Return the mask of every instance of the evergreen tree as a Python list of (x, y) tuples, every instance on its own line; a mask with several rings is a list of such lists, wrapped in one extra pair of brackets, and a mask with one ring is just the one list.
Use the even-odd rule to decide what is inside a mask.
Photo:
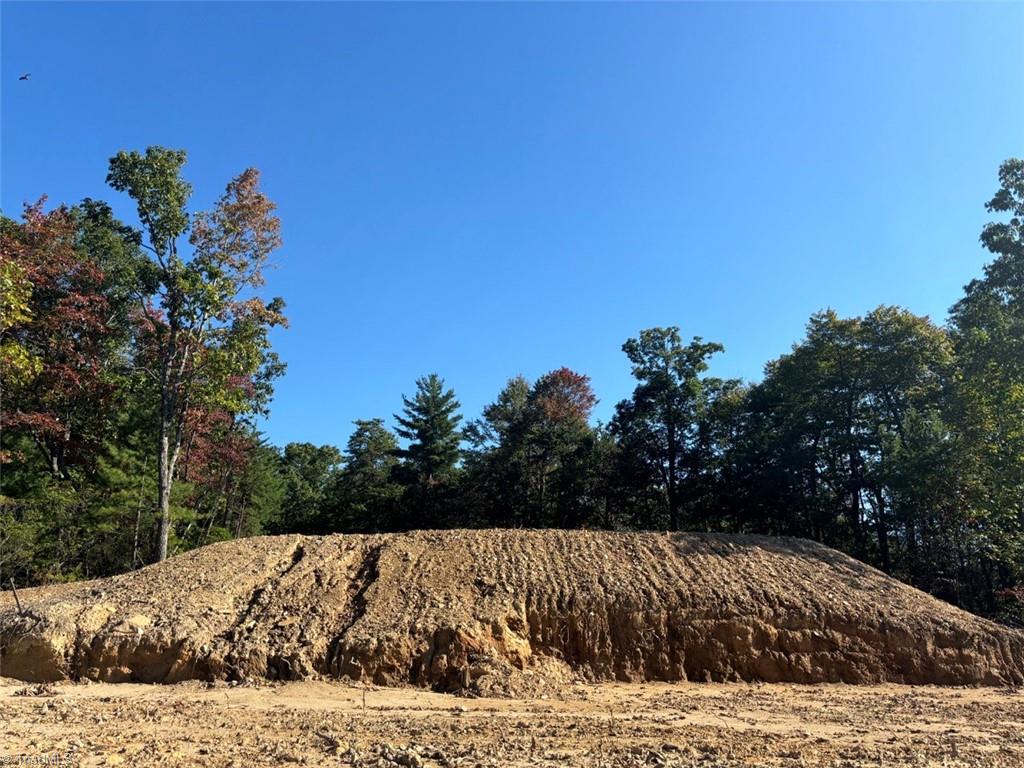
[(394, 416), (398, 424), (397, 434), (409, 442), (407, 447), (396, 452), (417, 483), (429, 486), (450, 481), (454, 475), (460, 452), (461, 432), (458, 426), (463, 417), (457, 412), (460, 406), (453, 389), (445, 389), (445, 381), (434, 372), (416, 381), (416, 393), (411, 399), (403, 395), (403, 414)]
[(524, 449), (528, 420), (527, 415), (531, 386), (524, 376), (516, 376), (508, 381), (494, 402), (484, 407), (482, 417), (467, 424), (465, 435), (470, 447), (466, 453), (463, 492), (464, 518), (473, 524), (494, 525), (525, 525), (531, 519), (530, 498), (526, 477), (528, 471)]
[(322, 534), (332, 531), (328, 511), (331, 490), (334, 486), (341, 456), (337, 448), (329, 445), (317, 446), (311, 443), (290, 443), (284, 447), (280, 461), (280, 471), (284, 484), (284, 489), (280, 517), (269, 526), (273, 532), (292, 533)]
[(587, 377), (564, 367), (545, 374), (532, 385), (521, 376), (511, 379), (495, 401), (484, 409), (483, 418), (470, 424), (466, 431), (472, 447), (467, 460), (467, 488), (485, 512), (483, 519), (492, 524), (573, 527), (587, 523), (604, 512), (604, 496), (596, 492), (596, 475), (601, 465), (597, 455), (598, 435), (589, 423), (590, 412), (597, 401)]
[(395, 479), (398, 444), (393, 434), (385, 427), (382, 419), (377, 418), (369, 420), (356, 420), (356, 428), (348, 440), (341, 469), (331, 494), (331, 518), (333, 530), (345, 532), (377, 532), (394, 530), (399, 523), (398, 516), (402, 487)]
[(458, 426), (463, 417), (458, 412), (460, 405), (452, 389), (446, 389), (444, 381), (435, 372), (416, 381), (416, 393), (410, 398), (403, 395), (403, 414), (394, 416), (398, 424), (397, 435), (408, 442), (406, 447), (395, 452), (402, 461), (398, 474), (406, 488), (407, 523), (413, 527), (431, 527), (443, 524), (451, 515), (451, 493), (456, 483), (462, 433)]

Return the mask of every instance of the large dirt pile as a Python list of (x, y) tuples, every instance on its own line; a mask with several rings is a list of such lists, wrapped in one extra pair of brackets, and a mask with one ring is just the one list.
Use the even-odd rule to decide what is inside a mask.
[(71, 678), (172, 682), (184, 679), (304, 678), (319, 675), (489, 693), (518, 693), (530, 686), (557, 686), (571, 676), (591, 680), (742, 680), (857, 683), (1020, 684), (1024, 681), (1024, 634), (987, 622), (932, 598), (834, 550), (803, 540), (721, 535), (492, 530), (419, 532), (405, 534), (265, 537), (216, 544), (139, 571), (104, 580), (19, 592), (24, 611), (20, 616), (8, 591), (0, 600), (0, 675), (35, 681)]

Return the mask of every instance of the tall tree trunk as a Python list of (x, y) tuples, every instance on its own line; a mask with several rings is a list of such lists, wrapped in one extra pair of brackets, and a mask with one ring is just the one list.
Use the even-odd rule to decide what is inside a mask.
[(867, 556), (867, 549), (865, 541), (862, 500), (861, 495), (864, 485), (861, 471), (860, 456), (856, 451), (851, 450), (849, 454), (850, 478), (849, 484), (850, 502), (848, 515), (854, 538), (855, 557), (863, 561)]
[(171, 466), (170, 435), (171, 426), (166, 417), (162, 415), (159, 440), (158, 481), (158, 505), (159, 527), (157, 549), (157, 561), (163, 561), (167, 558), (170, 522)]
[(190, 346), (180, 343), (176, 321), (171, 312), (171, 330), (163, 351), (163, 363), (161, 367), (160, 419), (158, 477), (158, 504), (159, 524), (157, 554), (157, 562), (164, 561), (168, 555), (168, 544), (171, 525), (170, 502), (175, 469), (183, 442), (183, 434), (188, 403), (187, 391), (182, 393), (182, 384), (189, 358)]
[(182, 423), (183, 415), (178, 413), (178, 404), (174, 388), (168, 372), (164, 379), (161, 396), (158, 471), (158, 504), (159, 524), (157, 554), (157, 562), (165, 560), (168, 554), (168, 543), (171, 524), (170, 504), (173, 479), (176, 465), (182, 443)]
[(885, 506), (884, 495), (881, 488), (876, 488), (874, 492), (876, 500), (877, 507), (875, 511), (875, 523), (881, 561), (882, 569), (885, 573), (891, 573), (891, 563), (888, 532), (888, 528), (885, 516)]
[(668, 440), (668, 468), (667, 475), (668, 479), (667, 490), (669, 513), (669, 527), (672, 532), (679, 531), (679, 503), (677, 483), (678, 459), (678, 448), (676, 438), (674, 419), (669, 418), (666, 424)]
[(669, 502), (669, 530), (675, 532), (679, 530), (679, 504), (678, 493), (675, 487), (675, 481), (671, 480), (668, 492)]
[(919, 558), (918, 553), (916, 528), (914, 520), (908, 515), (906, 526), (906, 546), (908, 567), (912, 576), (914, 585), (920, 587), (921, 581), (921, 575), (919, 571)]

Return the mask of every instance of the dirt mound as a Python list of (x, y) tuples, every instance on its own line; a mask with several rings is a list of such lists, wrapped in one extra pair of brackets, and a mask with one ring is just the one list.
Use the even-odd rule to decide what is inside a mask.
[(75, 677), (109, 681), (170, 682), (184, 680), (298, 679), (323, 675), (390, 685), (411, 683), (448, 691), (517, 694), (561, 689), (568, 679), (977, 684), (1024, 684), (1024, 633), (1003, 628), (942, 603), (834, 550), (803, 540), (721, 535), (492, 530), (415, 532), (405, 534), (264, 537), (212, 545), (126, 575), (73, 585), (18, 592), (25, 612), (19, 616), (9, 592), (0, 597), (0, 675), (36, 682)]

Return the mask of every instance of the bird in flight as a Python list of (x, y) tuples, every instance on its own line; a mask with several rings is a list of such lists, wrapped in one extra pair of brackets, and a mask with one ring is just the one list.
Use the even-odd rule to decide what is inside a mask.
[(24, 74), (23, 74), (19, 77), (19, 81), (28, 81), (31, 75), (31, 73), (26, 73)]

